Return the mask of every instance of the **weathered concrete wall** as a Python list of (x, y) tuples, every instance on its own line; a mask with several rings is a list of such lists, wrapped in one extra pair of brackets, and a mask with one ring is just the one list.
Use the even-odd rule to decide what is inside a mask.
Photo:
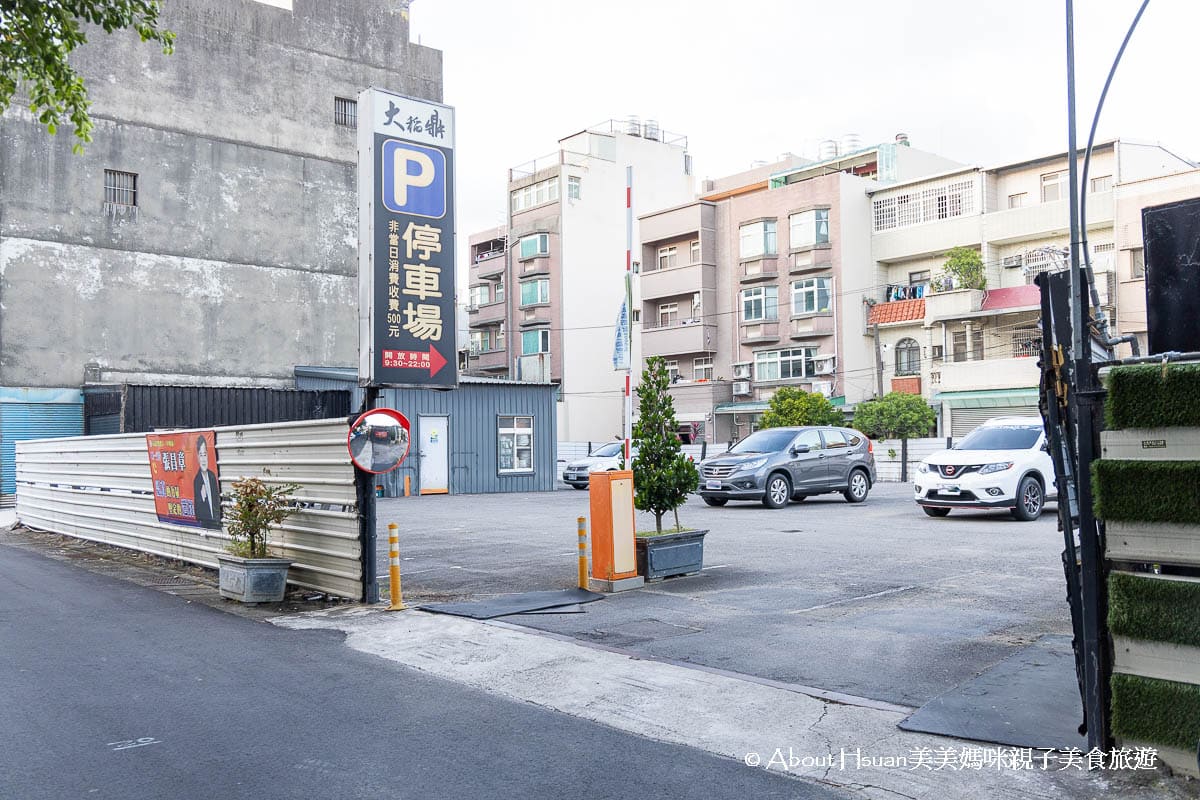
[[(19, 104), (0, 118), (0, 386), (74, 386), (82, 381), (84, 363), (99, 362), (105, 380), (126, 378), (179, 383), (289, 383), (295, 363), (356, 364), (357, 236), (355, 131), (333, 124), (334, 96), (353, 98), (369, 84), (435, 100), (441, 100), (441, 53), (408, 42), (407, 3), (400, 0), (295, 1), (293, 13), (249, 0), (175, 0), (165, 6), (165, 24), (178, 35), (176, 54), (167, 57), (127, 32), (109, 38), (99, 31), (75, 59), (93, 99), (94, 141), (82, 156), (72, 156), (69, 130), (50, 138)], [(104, 213), (104, 169), (138, 173), (137, 216)]]

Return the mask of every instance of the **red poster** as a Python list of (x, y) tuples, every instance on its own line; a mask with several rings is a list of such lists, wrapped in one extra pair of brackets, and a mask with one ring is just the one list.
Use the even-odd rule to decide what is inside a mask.
[(203, 432), (157, 433), (147, 434), (146, 439), (153, 483), (156, 513), (160, 522), (216, 529), (221, 529), (221, 500), (214, 431)]

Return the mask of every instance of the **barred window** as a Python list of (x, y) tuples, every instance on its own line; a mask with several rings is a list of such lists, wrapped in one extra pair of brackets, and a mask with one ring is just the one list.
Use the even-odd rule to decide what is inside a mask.
[(105, 205), (112, 206), (137, 207), (137, 174), (133, 173), (106, 169), (104, 175)]
[(914, 189), (905, 193), (873, 200), (874, 228), (876, 232), (968, 215), (974, 213), (974, 199), (975, 183), (972, 179), (941, 184), (922, 189)]
[(338, 97), (334, 97), (334, 124), (352, 128), (357, 128), (357, 104), (356, 100)]

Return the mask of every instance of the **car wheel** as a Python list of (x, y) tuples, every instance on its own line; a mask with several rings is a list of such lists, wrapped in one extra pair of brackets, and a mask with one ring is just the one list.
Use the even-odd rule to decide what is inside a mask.
[(588, 488), (588, 485), (572, 484), (573, 488), (574, 488), (578, 490), (584, 490)]
[(948, 516), (950, 512), (949, 508), (921, 506), (924, 513), (931, 517), (939, 517), (939, 518)]
[(850, 473), (848, 487), (843, 494), (846, 500), (851, 503), (859, 503), (864, 501), (869, 493), (870, 485), (867, 474), (861, 470), (856, 469)]
[(704, 496), (703, 501), (708, 505), (714, 507), (724, 507), (728, 501), (727, 498), (710, 497)]
[(768, 477), (764, 496), (762, 502), (764, 506), (775, 509), (784, 507), (788, 502), (791, 496), (792, 490), (789, 479), (784, 475), (777, 473)]
[(1019, 484), (1017, 495), (1017, 505), (1011, 512), (1014, 517), (1021, 521), (1032, 521), (1037, 519), (1040, 515), (1044, 505), (1044, 492), (1040, 482), (1032, 476), (1026, 476)]

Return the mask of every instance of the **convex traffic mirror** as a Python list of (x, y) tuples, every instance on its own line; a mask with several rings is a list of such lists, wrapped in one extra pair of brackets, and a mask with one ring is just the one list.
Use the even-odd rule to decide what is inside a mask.
[(410, 445), (410, 422), (404, 415), (394, 409), (380, 408), (370, 410), (360, 415), (350, 429), (347, 441), (348, 450), (353, 463), (360, 469), (373, 474), (383, 474), (396, 469), (406, 458)]

